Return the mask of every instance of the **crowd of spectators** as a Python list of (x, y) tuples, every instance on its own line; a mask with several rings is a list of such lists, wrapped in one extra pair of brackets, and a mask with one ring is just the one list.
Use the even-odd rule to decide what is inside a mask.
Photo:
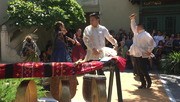
[[(175, 51), (176, 52), (180, 51), (180, 33), (174, 34), (168, 34), (164, 32), (154, 30), (150, 33), (154, 39), (155, 43), (156, 41), (156, 46), (154, 50), (153, 49), (153, 54), (156, 56), (154, 57), (155, 61), (156, 61), (161, 59), (163, 55), (166, 55), (170, 53)], [(123, 29), (119, 29), (118, 32), (116, 32), (113, 30), (109, 30), (110, 34), (117, 40), (118, 44), (118, 55), (123, 57), (128, 60), (127, 61), (128, 65), (131, 61), (130, 60), (130, 56), (128, 55), (128, 51), (133, 42), (133, 33), (131, 32), (127, 32), (124, 30)], [(50, 41), (48, 41), (46, 48), (46, 50), (41, 53), (40, 57), (41, 61), (48, 62), (50, 60), (50, 56), (52, 51), (52, 42)], [(113, 47), (107, 40), (106, 46), (109, 47), (113, 48)]]

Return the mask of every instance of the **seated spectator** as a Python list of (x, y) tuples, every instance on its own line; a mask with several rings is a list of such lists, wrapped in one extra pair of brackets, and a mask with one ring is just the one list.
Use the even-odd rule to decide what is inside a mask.
[(41, 62), (49, 62), (50, 60), (49, 61), (45, 51), (42, 51), (39, 57)]
[(46, 54), (48, 62), (50, 61), (52, 52), (52, 45), (53, 45), (51, 40), (49, 40), (46, 45)]
[(31, 36), (27, 35), (29, 36), (26, 36), (23, 42), (22, 50), (21, 51), (21, 55), (24, 59), (24, 62), (35, 62), (39, 61), (39, 49), (37, 45), (34, 40), (33, 40)]
[(170, 36), (166, 36), (165, 39), (164, 49), (166, 54), (171, 52), (172, 50), (172, 49), (173, 45), (172, 47), (173, 39), (171, 38), (168, 37)]
[(164, 36), (163, 36), (161, 31), (158, 31), (158, 35), (154, 36), (154, 39), (156, 43), (156, 46), (158, 46), (160, 40), (161, 42), (161, 39), (164, 43)]
[(174, 37), (176, 38), (173, 40), (173, 51), (178, 52), (180, 51), (180, 34), (178, 34)]
[(52, 46), (48, 46), (48, 48), (46, 50), (46, 54), (48, 62), (50, 61), (52, 52)]
[(125, 40), (125, 44), (128, 48), (128, 50), (133, 43), (132, 37), (131, 39), (130, 36), (127, 36), (127, 39)]
[(118, 49), (118, 55), (124, 57), (122, 58), (127, 58), (126, 53), (127, 55), (128, 48), (125, 44), (125, 43), (126, 42), (122, 41), (121, 40), (120, 45)]
[(163, 41), (161, 40), (160, 40), (155, 50), (155, 56), (158, 61), (161, 59), (164, 47)]

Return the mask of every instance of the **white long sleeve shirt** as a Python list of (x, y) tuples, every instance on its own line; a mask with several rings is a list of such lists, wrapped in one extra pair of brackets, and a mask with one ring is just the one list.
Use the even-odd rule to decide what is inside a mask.
[(87, 47), (87, 53), (85, 59), (85, 61), (92, 60), (98, 60), (102, 58), (103, 57), (102, 54), (99, 54), (99, 56), (94, 55), (92, 51), (93, 48), (95, 48), (99, 50), (102, 50), (103, 47), (105, 47), (105, 39), (107, 39), (112, 45), (117, 46), (118, 46), (117, 41), (112, 37), (113, 36), (109, 34), (109, 32), (106, 27), (105, 27), (101, 25), (96, 26), (98, 27), (94, 27), (90, 25), (86, 27), (83, 34), (83, 40), (85, 44)]
[(156, 44), (152, 37), (148, 32), (144, 31), (145, 30), (140, 31), (140, 33), (137, 32), (137, 28), (136, 24), (135, 19), (132, 19), (131, 22), (131, 28), (134, 34), (133, 43), (129, 50), (130, 54), (131, 55), (135, 57), (139, 57), (148, 58), (151, 56), (147, 55), (147, 52), (150, 52), (151, 53), (154, 48), (156, 45)]

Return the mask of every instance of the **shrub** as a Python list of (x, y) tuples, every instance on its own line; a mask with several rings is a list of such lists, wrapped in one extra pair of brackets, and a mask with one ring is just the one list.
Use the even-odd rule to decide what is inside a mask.
[(41, 83), (41, 79), (35, 78), (24, 78), (22, 79), (1, 79), (0, 82), (0, 102), (13, 102), (11, 101), (15, 100), (17, 89), (20, 83), (24, 80), (28, 80), (30, 79), (35, 81), (37, 86), (37, 90), (38, 98), (45, 96), (45, 95), (47, 91), (43, 89), (44, 88), (40, 85)]
[(164, 57), (166, 58), (162, 58), (160, 62), (161, 62), (161, 68), (163, 72), (163, 73), (168, 74), (180, 74), (180, 52), (173, 52), (168, 55)]

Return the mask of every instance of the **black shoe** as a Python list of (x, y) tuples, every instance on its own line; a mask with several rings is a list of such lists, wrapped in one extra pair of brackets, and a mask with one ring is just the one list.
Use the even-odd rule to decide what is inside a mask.
[(134, 76), (138, 76), (138, 74), (134, 72), (133, 74)]
[(139, 86), (138, 89), (145, 89), (147, 87), (145, 86)]
[(150, 88), (152, 83), (151, 83), (147, 85), (147, 88)]
[(140, 80), (139, 76), (134, 76), (134, 78), (136, 81), (140, 81)]

